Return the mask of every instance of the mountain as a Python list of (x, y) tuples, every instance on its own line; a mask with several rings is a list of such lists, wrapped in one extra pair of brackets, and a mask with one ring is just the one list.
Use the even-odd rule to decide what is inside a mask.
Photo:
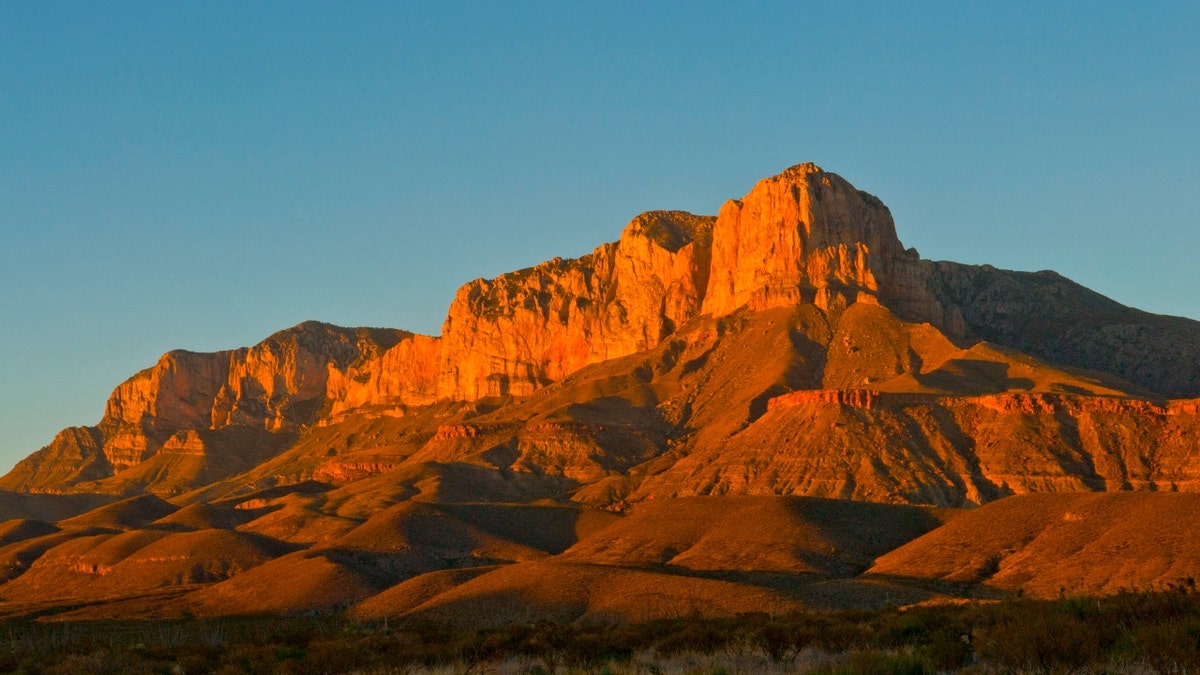
[[(889, 558), (961, 522), (985, 528), (989, 506), (965, 516), (956, 511), (1030, 492), (1066, 499), (1083, 492), (1200, 491), (1200, 322), (1130, 309), (1050, 272), (1029, 273), (925, 260), (899, 242), (888, 207), (836, 175), (804, 163), (760, 182), (713, 217), (663, 210), (637, 215), (614, 242), (574, 260), (559, 259), (461, 287), (450, 305), (441, 336), (308, 322), (279, 332), (252, 347), (206, 354), (175, 351), (116, 387), (97, 426), (68, 428), (0, 479), (0, 553), (2, 607), (17, 615), (107, 597), (84, 614), (295, 612), (351, 607), (363, 615), (412, 612), (442, 617), (479, 609), (483, 598), (519, 595), (556, 616), (632, 615), (614, 596), (577, 597), (565, 589), (578, 581), (605, 588), (675, 588), (701, 605), (737, 613), (746, 603), (717, 602), (735, 589), (765, 606), (869, 604), (883, 597), (925, 598), (951, 574), (915, 572)], [(873, 543), (853, 540), (867, 518), (894, 524)], [(733, 513), (775, 524), (750, 543)], [(790, 540), (837, 542), (808, 548), (772, 541), (773, 532)], [(894, 581), (929, 577), (925, 587)], [(648, 543), (620, 554), (638, 536)]]

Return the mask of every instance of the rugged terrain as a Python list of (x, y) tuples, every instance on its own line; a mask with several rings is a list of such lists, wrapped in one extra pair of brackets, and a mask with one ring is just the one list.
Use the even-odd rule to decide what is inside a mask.
[[(348, 609), (360, 616), (626, 618), (861, 605), (1011, 593), (1099, 592), (1169, 583), (1200, 571), (1187, 543), (1193, 503), (1200, 488), (1200, 322), (1129, 309), (1050, 272), (1029, 273), (924, 260), (900, 243), (886, 205), (833, 174), (806, 163), (759, 182), (744, 198), (727, 202), (716, 217), (661, 210), (640, 215), (612, 242), (576, 260), (558, 259), (459, 289), (439, 337), (305, 322), (247, 348), (208, 354), (175, 351), (116, 387), (97, 426), (68, 428), (0, 479), (0, 612), (12, 615), (54, 611), (60, 617), (303, 612)], [(1090, 570), (1087, 575), (1054, 572), (1049, 561), (1064, 558)]]

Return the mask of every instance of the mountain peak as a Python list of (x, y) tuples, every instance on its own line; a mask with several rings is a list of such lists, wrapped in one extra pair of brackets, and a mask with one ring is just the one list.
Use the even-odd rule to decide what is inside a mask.
[(803, 162), (792, 166), (785, 169), (773, 177), (769, 177), (762, 180), (792, 180), (798, 178), (802, 178), (810, 174), (816, 174), (825, 173), (821, 167), (812, 162)]
[(881, 292), (888, 292), (895, 260), (905, 257), (889, 211), (880, 201), (860, 191), (836, 174), (825, 172), (811, 162), (794, 166), (775, 176), (759, 181), (744, 198), (724, 203), (713, 229), (712, 266), (703, 311), (715, 315), (724, 315), (746, 304), (757, 309), (807, 302), (828, 310), (842, 308), (858, 301), (876, 302)]

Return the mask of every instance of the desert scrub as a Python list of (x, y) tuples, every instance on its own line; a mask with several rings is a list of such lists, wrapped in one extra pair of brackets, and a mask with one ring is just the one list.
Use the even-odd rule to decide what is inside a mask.
[(338, 616), (78, 622), (0, 621), (0, 672), (35, 673), (388, 673), (803, 673), (1200, 672), (1200, 594), (1183, 585), (1166, 591), (1047, 601), (1026, 600), (849, 612), (804, 612), (786, 615), (755, 614), (715, 619), (683, 618), (637, 623), (527, 623), (468, 630), (431, 622), (361, 622)]

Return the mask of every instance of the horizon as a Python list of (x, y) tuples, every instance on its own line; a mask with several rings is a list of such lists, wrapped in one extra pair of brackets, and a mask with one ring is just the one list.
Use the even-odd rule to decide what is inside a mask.
[(810, 160), (879, 198), (891, 209), (900, 241), (926, 258), (1033, 271), (1048, 268), (1120, 303), (1152, 312), (1200, 319), (1193, 256), (1200, 246), (1196, 113), (1200, 110), (1200, 56), (1193, 50), (1200, 9), (1184, 3), (1137, 9), (1111, 3), (1075, 11), (1028, 5), (968, 9), (935, 3), (922, 12), (858, 7), (851, 11), (762, 4), (735, 16), (680, 4), (612, 11), (549, 5), (525, 12), (479, 5), (473, 13), (367, 4), (346, 8), (299, 4), (103, 7), (69, 4), (0, 7), (0, 82), (9, 95), (0, 105), (0, 235), (5, 303), (0, 431), (0, 463), (9, 466), (46, 444), (64, 427), (97, 423), (111, 389), (170, 350), (213, 351), (247, 346), (300, 321), (398, 328), (436, 336), (457, 286), (557, 257), (577, 257), (617, 237), (628, 220), (647, 210), (676, 209), (711, 215), (765, 177)]

